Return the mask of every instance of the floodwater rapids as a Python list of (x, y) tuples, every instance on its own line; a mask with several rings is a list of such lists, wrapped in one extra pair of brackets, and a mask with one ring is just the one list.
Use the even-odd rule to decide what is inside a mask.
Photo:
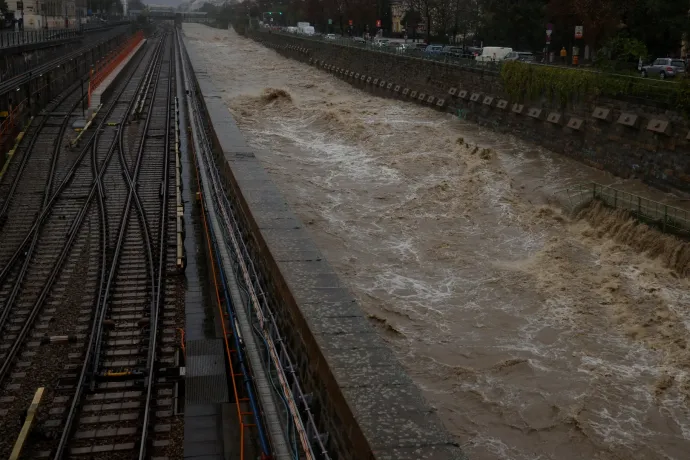
[(470, 458), (524, 460), (688, 459), (690, 455), (689, 366), (690, 292), (688, 246), (595, 205), (573, 219), (560, 208), (566, 187), (595, 180), (664, 200), (674, 199), (631, 180), (620, 180), (505, 135), (499, 135), (428, 108), (369, 95), (325, 73), (282, 56), (232, 32), (187, 23), (183, 26), (192, 52), (201, 57), (251, 146), (315, 241)]

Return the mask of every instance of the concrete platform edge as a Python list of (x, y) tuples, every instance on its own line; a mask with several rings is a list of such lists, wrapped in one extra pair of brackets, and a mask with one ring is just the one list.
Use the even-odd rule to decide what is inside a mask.
[(143, 39), (113, 71), (92, 93), (89, 109), (89, 112), (93, 112), (94, 109), (100, 105), (103, 98), (107, 98), (112, 92), (116, 82), (118, 81), (122, 72), (136, 55), (144, 46), (147, 43), (148, 39)]

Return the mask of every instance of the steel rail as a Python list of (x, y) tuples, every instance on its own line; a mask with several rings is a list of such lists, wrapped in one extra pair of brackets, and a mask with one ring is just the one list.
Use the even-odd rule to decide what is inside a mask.
[[(68, 123), (72, 113), (83, 99), (81, 96), (71, 107), (66, 116), (64, 116), (62, 123), (53, 147), (47, 179), (44, 187), (43, 200), (39, 211), (45, 210), (50, 193), (55, 175), (58, 158)], [(35, 232), (31, 243), (25, 254), (24, 262), (21, 267), (5, 305), (0, 315), (0, 330), (4, 327), (13, 305), (20, 291), (22, 282), (28, 271), (31, 260), (39, 238), (40, 232)], [(2, 380), (3, 371), (0, 367), (0, 383)], [(38, 137), (38, 135), (35, 135), (33, 141)]]
[[(20, 182), (27, 162), (33, 152), (34, 147), (40, 134), (51, 115), (47, 111), (42, 117), (42, 121), (38, 124), (36, 132), (31, 138), (29, 143), (26, 147), (26, 151), (22, 157), (17, 167), (17, 172), (11, 184), (0, 211), (0, 228), (4, 226), (5, 222), (4, 218), (11, 203), (13, 197)], [(81, 85), (77, 84), (72, 88), (69, 88), (58, 96), (58, 100), (51, 109), (52, 111), (58, 108), (65, 100), (79, 89)], [(70, 113), (74, 111), (78, 101), (75, 107), (71, 108)], [(80, 102), (84, 98), (80, 98)], [(64, 117), (68, 118), (69, 116)]]
[[(66, 259), (80, 227), (87, 212), (98, 185), (93, 184), (85, 203), (77, 215), (65, 242), (53, 268), (48, 275), (46, 282), (31, 310), (24, 325), (18, 334), (4, 361), (0, 367), (0, 385), (7, 374), (13, 360), (16, 356), (23, 342), (31, 328), (36, 317), (37, 317), (42, 305), (46, 299), (52, 286), (60, 271), (62, 265)], [(126, 82), (121, 89), (110, 105), (107, 114), (111, 113), (120, 97), (123, 93), (134, 74), (136, 67), (130, 71)], [(104, 163), (99, 175), (104, 174), (108, 161), (115, 147), (115, 140), (113, 140), (108, 154), (108, 158)], [(44, 211), (44, 215), (54, 203), (57, 198), (57, 191), (52, 200), (49, 202)], [(107, 120), (107, 115), (99, 125), (99, 131)], [(63, 183), (67, 182), (67, 177)], [(74, 167), (76, 170), (76, 163)]]
[[(129, 173), (126, 169), (126, 162), (123, 166), (123, 173), (130, 187), (123, 212), (117, 240), (114, 250), (110, 267), (107, 273), (106, 281), (99, 293), (100, 297), (96, 309), (98, 313), (96, 334), (94, 343), (95, 348), (92, 354), (92, 375), (96, 375), (99, 363), (103, 329), (103, 323), (107, 309), (106, 304), (118, 269), (119, 257), (121, 251), (128, 225), (132, 201), (138, 201), (135, 183), (139, 170), (144, 151), (146, 137), (152, 116), (154, 104), (152, 99), (146, 118), (141, 142), (138, 149), (133, 175), (134, 181), (129, 177)], [(154, 302), (155, 290), (155, 276), (152, 264), (149, 266), (152, 286), (152, 302)], [(154, 62), (162, 68), (162, 52), (156, 55)], [(149, 241), (147, 247), (151, 262), (153, 258)], [(146, 240), (150, 240), (147, 228), (142, 228), (146, 235)], [(154, 86), (158, 87), (159, 77), (152, 81)], [(163, 49), (164, 39), (159, 42), (159, 51)], [(124, 153), (120, 152), (121, 156), (124, 161)], [(122, 136), (118, 136), (119, 143)], [(157, 72), (160, 73), (160, 67)]]
[[(93, 323), (89, 341), (84, 359), (84, 364), (80, 373), (76, 385), (76, 392), (72, 401), (67, 418), (64, 423), (62, 432), (59, 443), (56, 449), (54, 460), (61, 460), (69, 439), (80, 402), (89, 367), (89, 363), (92, 359), (94, 354), (94, 344), (99, 343), (96, 339), (97, 333), (100, 339), (106, 309), (105, 306), (106, 295), (102, 295), (103, 284), (100, 285), (98, 297), (98, 304), (95, 313), (97, 316)], [(149, 64), (149, 68), (151, 72), (155, 71), (159, 60), (162, 60), (160, 50), (164, 41), (161, 40)], [(101, 283), (105, 282), (110, 283), (112, 277), (110, 272), (107, 269), (102, 272)], [(125, 112), (125, 117), (129, 114), (136, 101), (136, 97), (132, 97)], [(142, 89), (146, 78), (141, 79), (137, 93)], [(111, 154), (116, 144), (114, 140), (108, 153), (108, 158)], [(102, 257), (105, 259), (106, 246), (104, 245), (102, 249)], [(103, 164), (102, 172), (105, 171), (108, 160), (106, 159)], [(101, 227), (106, 227), (107, 223), (103, 219)], [(127, 206), (125, 215), (128, 215), (129, 206)], [(116, 254), (113, 258), (113, 262), (117, 261)], [(99, 361), (94, 358), (96, 364)], [(97, 184), (94, 190), (99, 187)], [(143, 134), (146, 135), (146, 129)]]
[(142, 91), (138, 96), (135, 104), (130, 115), (131, 117), (136, 119), (143, 109), (148, 93), (151, 87), (151, 79), (153, 78), (153, 74), (150, 74), (147, 81), (145, 85), (147, 91)]
[[(69, 183), (75, 174), (83, 159), (89, 151), (97, 138), (99, 132), (105, 125), (107, 118), (112, 112), (116, 104), (116, 102), (124, 91), (124, 88), (117, 96), (107, 109), (103, 118), (94, 131), (75, 160), (72, 166), (52, 196), (47, 207), (43, 210), (27, 233), (24, 239), (19, 245), (5, 267), (0, 272), (0, 283), (7, 276), (11, 267), (22, 254), (24, 248), (30, 241), (34, 232), (39, 228), (47, 217), (53, 205)], [(132, 68), (132, 76), (134, 69), (138, 68), (145, 53), (141, 53), (139, 60)], [(131, 75), (128, 80), (131, 79)]]
[[(159, 228), (159, 246), (158, 277), (155, 292), (155, 299), (152, 306), (149, 345), (147, 361), (148, 374), (146, 381), (147, 391), (145, 403), (144, 419), (142, 423), (142, 438), (140, 443), (139, 460), (145, 460), (146, 452), (146, 442), (148, 434), (148, 428), (150, 421), (152, 393), (155, 370), (155, 358), (158, 335), (159, 315), (162, 303), (164, 287), (166, 246), (167, 211), (169, 194), (168, 192), (170, 151), (171, 105), (173, 101), (173, 94), (172, 90), (173, 82), (175, 61), (173, 57), (176, 46), (175, 40), (171, 37), (170, 59), (166, 100), (164, 153), (162, 187), (163, 192)], [(155, 97), (155, 88), (153, 92)]]

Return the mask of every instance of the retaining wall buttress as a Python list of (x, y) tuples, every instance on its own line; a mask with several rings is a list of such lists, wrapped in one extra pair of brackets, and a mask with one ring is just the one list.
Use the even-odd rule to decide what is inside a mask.
[[(690, 122), (679, 113), (624, 98), (591, 97), (584, 100), (570, 101), (565, 107), (546, 98), (525, 102), (512, 100), (505, 90), (499, 74), (489, 69), (462, 67), (454, 64), (380, 52), (376, 50), (346, 46), (291, 35), (249, 31), (248, 36), (286, 56), (328, 72), (360, 88), (384, 97), (400, 98), (447, 112), (461, 119), (470, 120), (499, 132), (509, 134), (624, 178), (636, 177), (662, 190), (690, 192)], [(371, 83), (385, 81), (385, 86)], [(367, 77), (355, 79), (354, 74)]]

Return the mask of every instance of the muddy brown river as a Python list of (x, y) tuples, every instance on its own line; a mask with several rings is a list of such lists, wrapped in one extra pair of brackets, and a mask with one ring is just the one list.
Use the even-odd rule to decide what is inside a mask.
[(619, 180), (505, 135), (497, 135), (428, 108), (366, 94), (325, 73), (287, 58), (231, 32), (185, 23), (191, 53), (200, 54), (249, 143), (327, 257), (471, 459), (539, 460), (690, 459), (690, 392), (688, 338), (690, 296), (687, 260), (678, 260), (679, 243), (595, 206), (578, 218), (570, 218), (561, 208), (568, 186), (593, 180), (640, 192), (659, 199), (672, 199), (635, 182)]

